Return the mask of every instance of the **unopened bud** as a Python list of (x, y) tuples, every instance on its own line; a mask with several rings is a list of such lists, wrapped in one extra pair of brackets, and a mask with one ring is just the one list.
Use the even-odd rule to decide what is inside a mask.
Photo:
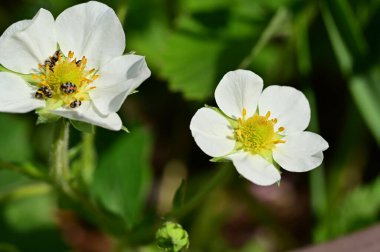
[(178, 252), (189, 247), (189, 239), (187, 231), (183, 229), (181, 225), (173, 222), (167, 221), (169, 222), (166, 222), (157, 230), (156, 235), (156, 240), (158, 247), (164, 251), (174, 252)]

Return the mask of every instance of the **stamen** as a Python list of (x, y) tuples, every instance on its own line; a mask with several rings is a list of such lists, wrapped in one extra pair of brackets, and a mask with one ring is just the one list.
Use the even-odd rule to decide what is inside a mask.
[(244, 120), (247, 113), (246, 108), (244, 108), (243, 107), (242, 114)]
[(274, 126), (278, 120), (276, 118), (270, 119), (271, 113), (269, 110), (263, 117), (256, 112), (252, 117), (246, 118), (247, 113), (245, 108), (243, 108), (242, 113), (242, 117), (237, 119), (238, 125), (234, 132), (235, 132), (235, 140), (239, 143), (238, 148), (241, 148), (245, 151), (255, 154), (263, 155), (264, 156), (269, 155), (276, 146), (276, 144), (285, 143), (285, 141), (281, 139), (283, 137), (277, 133), (284, 130), (284, 127), (280, 127), (276, 132)]
[(40, 99), (45, 99), (47, 107), (52, 107), (56, 108), (58, 104), (62, 104), (61, 106), (74, 109), (82, 105), (82, 103), (91, 99), (89, 92), (97, 87), (91, 84), (95, 79), (99, 78), (99, 74), (96, 74), (98, 69), (86, 69), (87, 58), (84, 55), (79, 61), (75, 56), (73, 51), (69, 51), (66, 56), (58, 49), (53, 55), (47, 58), (44, 62), (44, 64), (38, 64), (40, 72), (32, 76), (35, 79), (40, 82), (37, 85), (39, 91), (35, 93), (35, 98)]

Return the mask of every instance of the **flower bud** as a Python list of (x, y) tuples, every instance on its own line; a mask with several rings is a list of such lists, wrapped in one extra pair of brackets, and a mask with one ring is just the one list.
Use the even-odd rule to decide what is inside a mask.
[(166, 222), (157, 230), (156, 235), (156, 240), (158, 247), (164, 251), (177, 252), (178, 252), (189, 247), (189, 240), (187, 231), (183, 229), (181, 225), (173, 222), (167, 221), (169, 222)]

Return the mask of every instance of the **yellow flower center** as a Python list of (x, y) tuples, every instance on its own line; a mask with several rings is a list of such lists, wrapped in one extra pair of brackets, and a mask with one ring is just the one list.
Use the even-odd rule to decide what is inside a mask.
[(89, 70), (86, 69), (87, 59), (84, 55), (79, 61), (74, 57), (74, 53), (70, 51), (65, 57), (59, 49), (50, 57), (45, 61), (43, 65), (39, 64), (40, 73), (32, 77), (38, 81), (38, 89), (35, 94), (35, 98), (40, 99), (45, 99), (47, 108), (53, 109), (61, 107), (74, 108), (80, 106), (83, 101), (90, 100), (89, 93), (94, 88), (93, 81), (100, 76), (96, 74), (97, 70), (93, 69)]
[(265, 116), (261, 116), (255, 113), (253, 116), (246, 119), (246, 110), (244, 107), (243, 112), (243, 117), (238, 119), (238, 125), (235, 131), (235, 137), (239, 144), (238, 148), (241, 148), (245, 151), (255, 154), (266, 156), (271, 153), (276, 144), (285, 143), (285, 141), (280, 139), (283, 137), (277, 133), (284, 131), (284, 127), (279, 127), (277, 131), (275, 131), (274, 127), (277, 122), (277, 118), (269, 119), (270, 115), (269, 111)]

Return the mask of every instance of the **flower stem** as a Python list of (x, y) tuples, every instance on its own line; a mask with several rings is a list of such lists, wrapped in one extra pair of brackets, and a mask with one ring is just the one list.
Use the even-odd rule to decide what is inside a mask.
[(54, 132), (53, 144), (52, 144), (50, 160), (50, 176), (53, 182), (63, 191), (69, 195), (71, 191), (68, 181), (70, 178), (69, 163), (68, 154), (69, 132), (69, 124), (66, 120), (62, 119), (57, 122)]
[(85, 185), (89, 185), (92, 181), (93, 173), (95, 168), (96, 152), (94, 146), (94, 134), (90, 133), (82, 133), (82, 143), (83, 141), (82, 150), (82, 157), (81, 178), (83, 182)]
[(231, 169), (231, 164), (227, 162), (227, 165), (224, 165), (218, 168), (219, 170), (217, 174), (211, 178), (201, 190), (181, 208), (177, 211), (174, 211), (171, 215), (175, 218), (180, 219), (186, 215), (200, 204), (201, 204), (206, 197), (216, 188), (222, 184), (226, 182), (226, 181), (230, 176), (234, 169)]

